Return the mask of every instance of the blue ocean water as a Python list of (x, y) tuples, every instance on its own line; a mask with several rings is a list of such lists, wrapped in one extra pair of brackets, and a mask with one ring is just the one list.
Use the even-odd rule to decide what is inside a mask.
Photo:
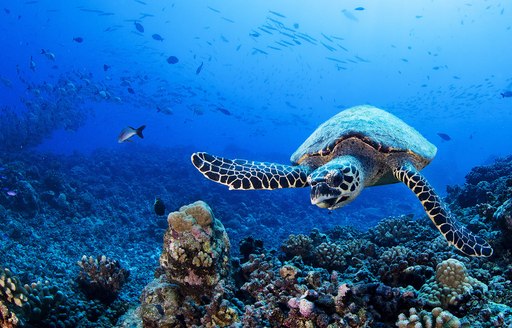
[[(354, 202), (333, 212), (310, 205), (308, 188), (267, 191), (233, 191), (202, 178), (189, 161), (193, 152), (204, 151), (221, 156), (289, 164), (291, 155), (319, 124), (346, 108), (366, 103), (386, 110), (409, 123), (437, 147), (437, 156), (422, 172), (443, 197), (448, 186), (461, 185), (473, 167), (493, 163), (496, 158), (511, 155), (512, 123), (512, 7), (505, 1), (303, 1), (96, 1), (26, 1), (0, 3), (1, 84), (0, 142), (0, 181), (4, 230), (0, 228), (0, 240), (4, 245), (0, 267), (8, 267), (29, 280), (47, 279), (64, 282), (78, 270), (75, 264), (82, 256), (106, 254), (132, 268), (132, 274), (144, 287), (157, 264), (167, 220), (152, 213), (155, 196), (163, 199), (167, 213), (199, 199), (208, 203), (227, 229), (235, 255), (239, 241), (250, 235), (263, 239), (266, 246), (277, 248), (289, 234), (308, 233), (314, 228), (325, 230), (341, 224), (368, 230), (384, 218), (399, 215), (425, 216), (420, 202), (402, 183), (365, 189)], [(38, 246), (55, 263), (55, 268), (33, 269), (35, 253), (28, 246), (51, 245), (51, 250)], [(133, 135), (129, 142), (118, 143), (118, 137), (123, 128), (145, 126), (143, 139)], [(126, 298), (135, 302), (141, 289), (133, 285)], [(35, 199), (22, 198), (33, 189)], [(8, 246), (24, 256), (10, 255)], [(39, 259), (38, 265), (45, 266), (51, 260)], [(26, 237), (20, 227), (29, 226)]]

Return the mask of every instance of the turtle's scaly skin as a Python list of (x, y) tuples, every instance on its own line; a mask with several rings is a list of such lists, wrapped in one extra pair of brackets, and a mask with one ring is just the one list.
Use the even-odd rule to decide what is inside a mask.
[(493, 250), (489, 244), (484, 240), (470, 231), (453, 218), (445, 207), (442, 201), (428, 182), (411, 164), (406, 164), (393, 171), (395, 177), (409, 187), (416, 195), (422, 204), (429, 217), (448, 242), (465, 254), (471, 256), (480, 256), (487, 257), (492, 255)]
[(293, 166), (264, 162), (250, 161), (237, 159), (231, 160), (201, 152), (192, 154), (191, 159), (194, 165), (204, 176), (213, 181), (229, 186), (230, 190), (236, 189), (251, 190), (271, 190), (281, 188), (296, 188), (308, 186), (307, 179), (309, 169), (301, 166)]

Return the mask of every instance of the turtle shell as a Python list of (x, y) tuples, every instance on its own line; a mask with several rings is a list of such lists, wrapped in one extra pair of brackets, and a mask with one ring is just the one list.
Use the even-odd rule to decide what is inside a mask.
[[(420, 170), (434, 158), (437, 150), (435, 146), (427, 140), (416, 130), (397, 117), (381, 109), (371, 106), (365, 105), (349, 108), (339, 113), (320, 125), (291, 156), (291, 161), (294, 165), (313, 163), (324, 164), (337, 156), (353, 153), (354, 142), (345, 142), (349, 140), (359, 140), (377, 153), (372, 153), (380, 158), (388, 158), (388, 154), (407, 156)], [(391, 156), (389, 158), (395, 158), (398, 156)]]

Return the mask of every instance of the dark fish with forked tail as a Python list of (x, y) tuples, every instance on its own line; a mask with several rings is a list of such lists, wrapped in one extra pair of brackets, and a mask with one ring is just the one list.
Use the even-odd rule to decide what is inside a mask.
[(511, 97), (512, 97), (512, 91), (503, 91), (505, 92), (501, 93), (502, 98)]
[(159, 198), (157, 198), (159, 197), (155, 198), (154, 206), (154, 210), (155, 214), (159, 216), (163, 216), (165, 213), (165, 205), (163, 201)]
[(136, 129), (132, 127), (128, 127), (122, 130), (118, 138), (118, 143), (129, 142), (131, 142), (130, 138), (134, 136), (135, 135), (139, 136), (140, 138), (144, 138), (142, 131), (145, 129), (146, 125), (143, 125)]

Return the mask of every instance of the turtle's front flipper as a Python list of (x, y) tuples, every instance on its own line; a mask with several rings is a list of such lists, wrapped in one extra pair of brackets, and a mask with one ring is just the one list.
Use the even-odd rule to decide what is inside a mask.
[(300, 166), (291, 166), (272, 163), (252, 161), (237, 159), (231, 160), (201, 152), (191, 154), (191, 160), (193, 164), (204, 176), (213, 181), (229, 186), (229, 189), (254, 190), (266, 189), (269, 190), (281, 188), (296, 188), (308, 186), (307, 177), (309, 171), (306, 167)]
[(407, 163), (393, 171), (394, 176), (399, 180), (406, 184), (416, 195), (422, 204), (426, 212), (432, 221), (448, 242), (465, 254), (471, 256), (482, 256), (487, 257), (492, 255), (493, 251), (492, 247), (484, 240), (470, 231), (459, 222), (449, 213), (440, 197), (435, 192), (431, 185), (427, 181), (414, 167), (412, 164)]

